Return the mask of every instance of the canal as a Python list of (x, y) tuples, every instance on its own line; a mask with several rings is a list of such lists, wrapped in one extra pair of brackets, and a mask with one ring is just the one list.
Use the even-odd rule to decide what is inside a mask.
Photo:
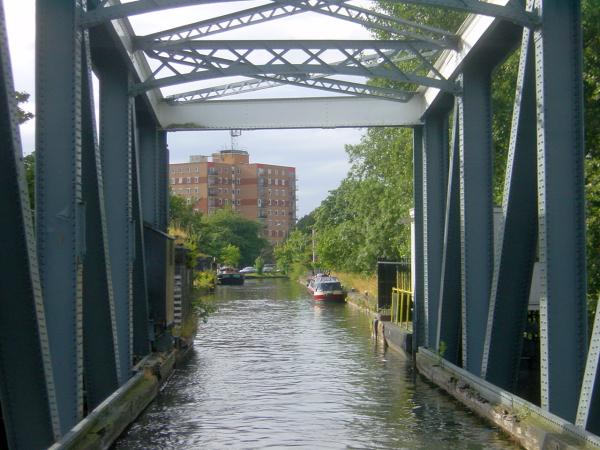
[(414, 379), (410, 362), (393, 351), (384, 349), (371, 340), (369, 317), (348, 305), (314, 304), (301, 285), (283, 280), (249, 281), (243, 287), (218, 287), (214, 300), (218, 310), (199, 330), (191, 357), (175, 371), (157, 398), (116, 444), (116, 449), (134, 449), (289, 448), (331, 449), (348, 448), (441, 449), (518, 448), (496, 429), (484, 422), (436, 388), (418, 377)]

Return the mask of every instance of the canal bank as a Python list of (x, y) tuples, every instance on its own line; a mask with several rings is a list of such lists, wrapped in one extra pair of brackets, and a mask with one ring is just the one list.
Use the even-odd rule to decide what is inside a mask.
[(155, 353), (148, 356), (138, 363), (133, 369), (134, 374), (128, 381), (93, 410), (69, 432), (53, 445), (48, 450), (86, 450), (109, 449), (119, 437), (139, 416), (157, 396), (161, 388), (167, 381), (177, 367), (185, 362), (191, 352), (194, 335), (187, 338), (178, 338), (176, 348), (167, 353)]

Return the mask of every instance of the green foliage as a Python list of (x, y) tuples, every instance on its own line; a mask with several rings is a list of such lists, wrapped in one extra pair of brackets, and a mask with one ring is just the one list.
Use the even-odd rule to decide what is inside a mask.
[(23, 163), (25, 171), (26, 180), (28, 191), (30, 206), (32, 210), (35, 209), (35, 152), (31, 153), (23, 158)]
[(410, 254), (410, 241), (409, 210), (412, 205), (412, 135), (409, 129), (373, 128), (367, 131), (359, 144), (345, 147), (352, 165), (349, 173), (338, 189), (332, 191), (315, 212), (316, 247), (320, 266), (347, 272), (372, 272), (378, 258), (396, 259)]
[[(17, 106), (17, 119), (19, 124), (23, 124), (34, 117), (33, 113), (25, 111), (19, 106)], [(25, 103), (29, 101), (30, 94), (25, 92), (19, 91), (15, 91), (15, 97), (17, 101), (17, 104)]]
[(600, 0), (583, 0), (582, 5), (584, 61), (584, 72), (583, 76), (584, 86), (585, 130), (585, 142), (586, 197), (588, 280), (588, 290), (591, 306), (594, 307), (600, 295)]
[(217, 311), (217, 309), (215, 305), (208, 301), (203, 299), (198, 295), (193, 303), (194, 311), (195, 316), (200, 319), (205, 323), (206, 323), (210, 315)]
[(230, 209), (222, 209), (209, 216), (205, 216), (194, 210), (192, 206), (187, 204), (184, 198), (171, 194), (169, 215), (171, 228), (182, 230), (187, 236), (186, 240), (194, 244), (189, 246), (198, 255), (203, 254), (220, 258), (226, 246), (231, 244), (239, 249), (240, 257), (236, 264), (249, 265), (262, 253), (267, 253), (268, 242), (260, 236), (263, 227), (259, 222), (247, 219)]
[(274, 255), (276, 259), (278, 268), (284, 273), (293, 275), (294, 269), (306, 272), (306, 268), (310, 266), (312, 255), (310, 234), (297, 230), (293, 230), (285, 241), (274, 248)]
[(214, 271), (208, 270), (210, 271), (201, 271), (196, 273), (194, 280), (194, 288), (202, 290), (211, 290), (215, 288), (216, 282), (216, 275)]
[(221, 260), (225, 265), (233, 267), (237, 267), (241, 258), (240, 248), (232, 244), (227, 244), (223, 249), (221, 253)]
[(262, 257), (260, 256), (259, 256), (255, 259), (254, 266), (258, 274), (261, 275), (263, 272), (264, 265), (264, 261)]

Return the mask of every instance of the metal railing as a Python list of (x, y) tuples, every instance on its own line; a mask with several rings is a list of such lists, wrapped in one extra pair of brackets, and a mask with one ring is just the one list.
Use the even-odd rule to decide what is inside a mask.
[(408, 330), (412, 330), (413, 298), (411, 275), (410, 271), (398, 271), (396, 287), (392, 289), (392, 295), (390, 313), (390, 319), (393, 323), (397, 323), (400, 327)]

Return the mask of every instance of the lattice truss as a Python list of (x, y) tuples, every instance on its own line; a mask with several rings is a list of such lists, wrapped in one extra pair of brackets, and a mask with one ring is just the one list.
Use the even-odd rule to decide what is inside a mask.
[[(157, 62), (151, 75), (133, 88), (134, 93), (185, 83), (230, 77), (244, 77), (244, 80), (197, 89), (166, 97), (166, 101), (173, 103), (202, 102), (208, 100), (286, 85), (300, 86), (355, 96), (372, 97), (403, 102), (410, 100), (418, 86), (428, 86), (454, 93), (458, 90), (455, 83), (445, 78), (436, 67), (435, 62), (442, 50), (454, 51), (458, 49), (459, 39), (453, 32), (391, 16), (355, 5), (346, 0), (274, 0), (268, 3), (147, 35), (134, 37), (135, 49)], [(381, 31), (390, 36), (391, 40), (334, 41), (330, 40), (292, 41), (214, 41), (205, 39), (216, 34), (307, 12), (312, 12), (352, 22), (373, 30)], [(180, 6), (215, 3), (209, 0), (139, 0), (122, 4), (117, 0), (101, 0), (98, 8), (87, 13), (82, 20), (83, 25), (91, 26), (108, 20)], [(403, 3), (413, 3), (502, 17), (520, 24), (529, 25), (536, 18), (512, 3), (500, 6), (477, 0), (410, 0)], [(386, 80), (374, 85), (363, 80), (373, 78)], [(347, 81), (348, 76), (358, 77), (359, 81)]]

